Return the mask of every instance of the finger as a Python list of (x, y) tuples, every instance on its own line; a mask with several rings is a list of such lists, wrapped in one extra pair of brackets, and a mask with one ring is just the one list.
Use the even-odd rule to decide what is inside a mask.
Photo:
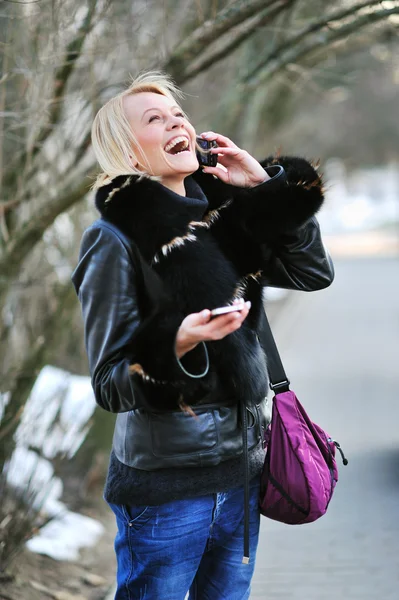
[(198, 313), (193, 313), (187, 316), (185, 319), (186, 324), (191, 328), (194, 327), (202, 326), (210, 321), (210, 317), (211, 315), (210, 310), (206, 309)]
[(240, 155), (238, 154), (243, 153), (245, 152), (236, 146), (232, 147), (218, 147), (220, 146), (209, 149), (211, 154), (212, 154), (235, 156)]
[(199, 313), (193, 313), (187, 316), (185, 320), (186, 326), (191, 333), (199, 340), (213, 340), (221, 339), (235, 330), (239, 328), (247, 316), (251, 305), (249, 301), (244, 303), (242, 299), (238, 301), (239, 307), (236, 312), (221, 315), (212, 319), (210, 311), (207, 309)]
[(235, 323), (235, 318), (230, 315), (225, 315), (215, 318), (207, 323), (199, 323), (194, 317), (194, 315), (190, 315), (186, 322), (186, 328), (189, 336), (198, 341), (206, 340), (219, 339), (225, 335), (232, 324)]
[(248, 314), (249, 311), (251, 306), (251, 302), (250, 301), (246, 302), (241, 298), (242, 299), (239, 298), (234, 300), (233, 305), (237, 305), (238, 306), (238, 310), (242, 313)]
[(209, 130), (208, 132), (201, 133), (200, 136), (210, 141), (216, 141), (218, 145), (223, 146), (233, 147), (237, 147), (235, 143), (230, 139), (227, 137)]
[(247, 316), (249, 311), (249, 306), (244, 309), (227, 315), (222, 315), (213, 319), (208, 325), (203, 328), (206, 332), (205, 335), (209, 335), (209, 339), (221, 339), (240, 328), (243, 322)]
[(211, 334), (212, 338), (216, 340), (222, 339), (228, 335), (229, 335), (240, 328), (242, 324), (245, 319), (245, 314), (244, 316), (241, 311), (237, 313), (234, 313), (232, 317), (226, 322), (222, 325), (217, 327)]
[(248, 309), (243, 305), (238, 305), (235, 311), (224, 315), (217, 316), (212, 318), (210, 322), (215, 329), (228, 325), (232, 322), (238, 319), (236, 318), (241, 318), (245, 319)]
[(223, 169), (220, 167), (205, 167), (202, 172), (214, 175), (224, 182), (227, 183), (229, 182), (229, 177), (228, 172)]
[(222, 165), (227, 169), (233, 165), (237, 166), (241, 168), (245, 168), (245, 156), (244, 152), (238, 148), (215, 148), (211, 150), (211, 154), (216, 154), (217, 156), (218, 165)]

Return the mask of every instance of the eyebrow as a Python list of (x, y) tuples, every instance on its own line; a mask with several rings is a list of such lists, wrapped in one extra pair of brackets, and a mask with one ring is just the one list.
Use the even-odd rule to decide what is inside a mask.
[[(148, 112), (153, 110), (157, 110), (162, 112), (163, 109), (158, 107), (151, 107), (153, 108), (146, 109), (143, 114), (142, 116), (144, 117), (144, 115)], [(173, 105), (173, 106), (169, 108), (174, 109), (176, 108), (180, 110), (183, 110), (177, 105)]]

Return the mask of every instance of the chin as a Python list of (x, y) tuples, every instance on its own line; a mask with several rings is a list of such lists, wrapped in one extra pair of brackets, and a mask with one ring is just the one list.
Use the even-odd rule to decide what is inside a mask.
[(191, 158), (186, 164), (187, 164), (187, 168), (183, 170), (186, 170), (184, 171), (191, 174), (198, 170), (199, 166), (199, 163), (196, 157), (195, 158)]
[(198, 170), (199, 166), (198, 160), (196, 155), (190, 155), (186, 157), (180, 157), (172, 162), (169, 158), (167, 161), (170, 168), (170, 174), (174, 173), (179, 174), (185, 177), (193, 173)]

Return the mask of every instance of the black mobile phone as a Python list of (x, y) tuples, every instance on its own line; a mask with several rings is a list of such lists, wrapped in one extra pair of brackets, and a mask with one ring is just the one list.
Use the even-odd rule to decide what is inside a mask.
[(216, 167), (218, 158), (216, 154), (210, 154), (210, 148), (217, 147), (217, 143), (214, 141), (209, 141), (203, 138), (197, 136), (196, 140), (198, 145), (196, 152), (198, 161), (200, 166), (205, 166)]

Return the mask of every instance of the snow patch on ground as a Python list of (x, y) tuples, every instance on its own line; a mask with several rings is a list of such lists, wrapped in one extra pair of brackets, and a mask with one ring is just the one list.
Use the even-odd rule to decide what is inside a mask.
[(83, 442), (89, 429), (89, 422), (96, 405), (89, 377), (75, 376), (63, 370), (50, 366), (45, 366), (39, 374), (26, 405), (20, 425), (16, 433), (17, 444), (7, 469), (7, 480), (9, 485), (21, 492), (36, 509), (54, 519), (41, 529), (40, 533), (27, 542), (27, 547), (34, 552), (47, 555), (56, 560), (76, 561), (79, 557), (79, 548), (93, 546), (104, 531), (102, 524), (91, 518), (72, 512), (60, 501), (63, 491), (63, 484), (60, 478), (56, 477), (50, 460), (58, 455), (72, 458)]
[(33, 552), (50, 556), (55, 560), (70, 561), (75, 561), (79, 559), (79, 549), (83, 547), (94, 546), (99, 538), (104, 532), (104, 528), (102, 524), (91, 518), (65, 510), (65, 512), (42, 528), (39, 534), (27, 542), (27, 547)]
[(64, 370), (50, 366), (45, 366), (39, 374), (25, 408), (20, 425), (17, 432), (17, 446), (34, 447), (40, 448), (43, 455), (50, 459), (58, 455), (72, 458), (85, 439), (89, 428), (88, 423), (94, 411), (96, 406), (89, 377), (72, 375)]

